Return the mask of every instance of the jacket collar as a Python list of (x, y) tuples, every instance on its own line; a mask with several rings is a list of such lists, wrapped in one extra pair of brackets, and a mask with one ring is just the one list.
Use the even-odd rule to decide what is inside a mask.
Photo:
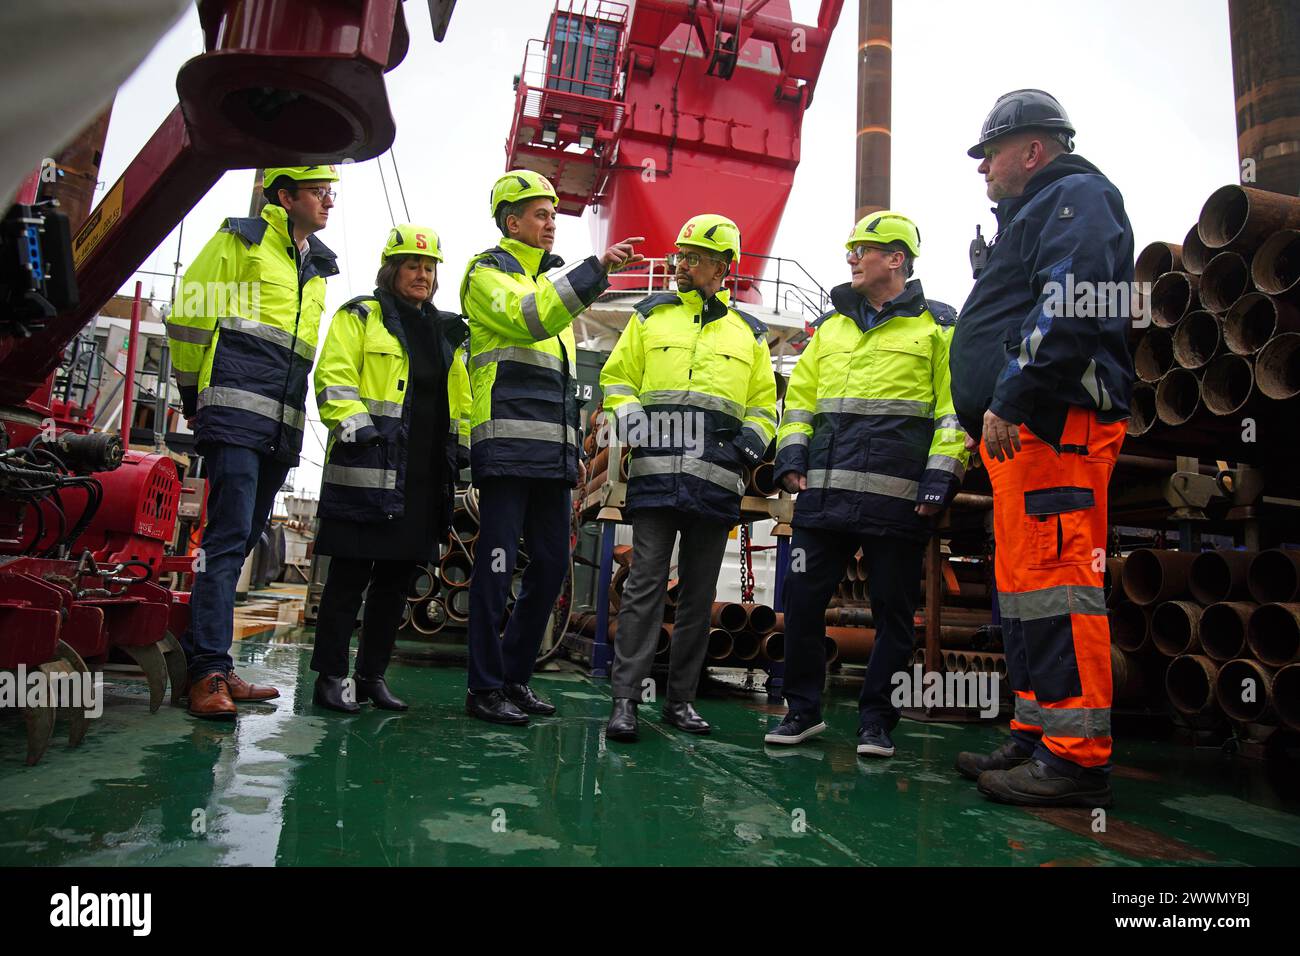
[(681, 303), (702, 316), (702, 325), (706, 325), (710, 322), (726, 315), (730, 308), (730, 298), (728, 289), (722, 288), (706, 302), (698, 291), (679, 292), (678, 297)]
[(410, 351), (401, 321), (402, 314), (417, 315), (424, 321), (436, 322), (449, 351), (453, 351), (461, 345), (468, 336), (468, 326), (461, 315), (437, 309), (430, 301), (416, 307), (380, 288), (375, 288), (373, 297), (379, 302), (385, 327), (400, 343), (404, 351)]
[(1101, 175), (1100, 170), (1081, 156), (1063, 153), (1034, 174), (1026, 184), (1024, 191), (1020, 195), (1002, 199), (993, 210), (997, 217), (1000, 229), (1005, 227), (1018, 213), (1029, 202), (1040, 192), (1048, 186), (1067, 176), (1083, 173)]
[[(313, 234), (307, 238), (307, 251), (303, 257), (304, 268), (304, 281), (313, 275), (330, 276), (338, 274), (337, 255)], [(262, 209), (261, 218), (267, 222), (269, 230), (274, 232), (279, 246), (287, 248), (295, 245), (289, 234), (287, 213), (281, 206), (268, 203)]]
[(521, 241), (508, 237), (502, 237), (498, 247), (513, 256), (525, 270), (530, 277), (535, 277), (551, 269), (560, 267), (564, 265), (563, 259), (540, 248), (529, 245)]
[(831, 301), (837, 311), (853, 320), (862, 331), (866, 332), (897, 315), (918, 315), (925, 311), (927, 305), (920, 280), (912, 279), (907, 282), (902, 292), (896, 298), (885, 303), (879, 312), (874, 312), (866, 298), (853, 289), (851, 283), (845, 283), (832, 288)]

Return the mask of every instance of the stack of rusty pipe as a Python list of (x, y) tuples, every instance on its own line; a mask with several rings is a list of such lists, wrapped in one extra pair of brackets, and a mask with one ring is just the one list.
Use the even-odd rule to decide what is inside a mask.
[(1131, 658), (1147, 674), (1164, 670), (1163, 686), (1170, 706), (1189, 718), (1222, 716), (1242, 724), (1282, 725), (1300, 731), (1300, 550), (1275, 549), (1263, 551), (1220, 550), (1195, 553), (1141, 548), (1122, 559), (1123, 598), (1111, 591), (1109, 611), (1113, 647)]
[[(451, 531), (445, 553), (440, 559), (417, 568), (412, 580), (402, 620), (402, 629), (422, 636), (432, 636), (450, 625), (454, 628), (464, 628), (469, 618), (469, 585), (474, 566), (479, 525), (477, 490), (471, 488), (456, 495)], [(507, 606), (507, 616), (519, 594), (523, 569), (527, 566), (528, 556), (521, 546), (519, 551)]]
[(1300, 198), (1238, 185), (1227, 185), (1212, 193), (1183, 243), (1155, 242), (1142, 249), (1135, 266), (1137, 333), (1131, 340), (1137, 382), (1134, 388), (1129, 435), (1173, 438), (1189, 452), (1222, 448), (1225, 439), (1242, 432), (1246, 418), (1282, 421), (1285, 411), (1279, 405), (1300, 396)]

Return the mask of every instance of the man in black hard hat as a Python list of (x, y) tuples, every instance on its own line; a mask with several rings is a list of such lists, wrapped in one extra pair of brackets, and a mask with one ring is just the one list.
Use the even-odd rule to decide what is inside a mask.
[(961, 753), (956, 768), (992, 800), (1022, 805), (1109, 807), (1111, 681), (1108, 625), (1102, 587), (1106, 540), (1107, 486), (1125, 434), (1134, 372), (1127, 346), (1135, 244), (1120, 193), (1094, 165), (1072, 154), (1075, 129), (1058, 100), (1041, 90), (1019, 90), (1000, 97), (986, 120), (978, 143), (970, 149), (996, 208), (999, 232), (957, 321), (950, 356), (954, 407), (972, 447), (979, 442), (994, 492), (995, 573), (1008, 673), (1016, 701), (1009, 740), (992, 754)]

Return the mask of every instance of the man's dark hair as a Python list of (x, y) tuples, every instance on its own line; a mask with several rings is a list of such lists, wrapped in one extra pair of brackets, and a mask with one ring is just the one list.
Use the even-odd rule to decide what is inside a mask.
[(277, 206), (281, 205), (278, 195), (279, 189), (285, 189), (296, 198), (299, 186), (296, 181), (285, 175), (280, 175), (269, 185), (263, 187), (263, 194), (268, 204)]
[(504, 203), (499, 206), (496, 214), (495, 221), (502, 236), (508, 237), (509, 233), (506, 224), (506, 220), (510, 216), (522, 217), (527, 206), (531, 199), (527, 199), (512, 203)]

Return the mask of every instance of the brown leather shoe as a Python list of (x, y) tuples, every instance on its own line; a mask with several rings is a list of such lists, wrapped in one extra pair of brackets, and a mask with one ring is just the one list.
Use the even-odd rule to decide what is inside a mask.
[(231, 699), (237, 703), (260, 702), (276, 699), (280, 696), (279, 690), (271, 686), (251, 684), (242, 679), (232, 670), (227, 676)]
[(191, 716), (213, 719), (234, 719), (237, 713), (237, 709), (231, 697), (227, 673), (220, 671), (213, 671), (192, 682), (190, 689), (190, 702), (188, 711)]

